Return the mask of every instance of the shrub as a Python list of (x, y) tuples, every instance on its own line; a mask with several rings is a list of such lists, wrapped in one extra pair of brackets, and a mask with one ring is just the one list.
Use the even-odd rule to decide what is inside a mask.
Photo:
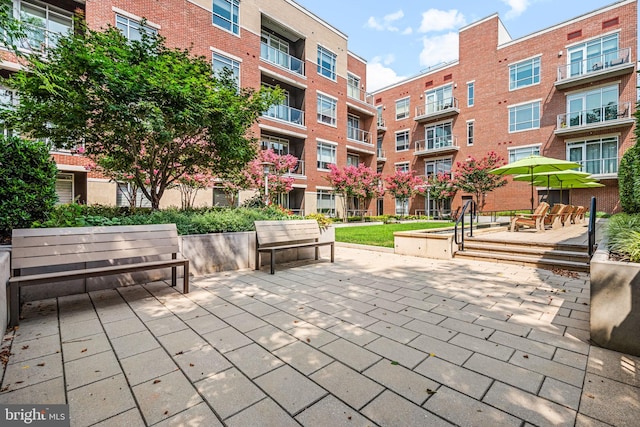
[(640, 214), (628, 214), (624, 213), (612, 216), (609, 220), (607, 227), (607, 234), (609, 242), (609, 250), (627, 259), (632, 262), (640, 262)]
[(306, 219), (315, 219), (318, 223), (320, 228), (323, 229), (327, 228), (328, 226), (332, 224), (332, 220), (329, 217), (322, 213), (313, 213), (305, 216)]
[(10, 239), (12, 228), (30, 228), (33, 222), (45, 220), (47, 215), (53, 208), (58, 199), (55, 190), (57, 170), (55, 163), (50, 155), (48, 146), (44, 142), (24, 140), (16, 137), (0, 137), (0, 242)]
[(636, 213), (640, 213), (640, 145), (636, 144), (626, 151), (620, 162), (618, 174), (620, 203), (625, 212), (631, 214)]

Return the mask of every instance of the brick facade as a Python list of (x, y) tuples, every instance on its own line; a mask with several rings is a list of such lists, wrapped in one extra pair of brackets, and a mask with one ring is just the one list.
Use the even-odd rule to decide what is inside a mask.
[[(636, 96), (637, 1), (622, 1), (612, 5), (518, 39), (512, 41), (496, 14), (460, 29), (459, 59), (378, 91), (372, 95), (376, 106), (383, 106), (383, 118), (387, 129), (379, 130), (386, 155), (382, 170), (386, 174), (392, 173), (396, 164), (408, 161), (417, 174), (425, 176), (425, 163), (440, 158), (451, 159), (454, 171), (456, 162), (463, 162), (470, 156), (478, 158), (493, 150), (508, 160), (510, 149), (537, 145), (541, 155), (568, 160), (567, 143), (596, 138), (604, 135), (618, 137), (617, 163), (625, 151), (635, 143), (633, 116)], [(618, 117), (610, 116), (597, 123), (565, 127), (557, 116), (567, 113), (567, 97), (611, 86), (618, 87)], [(617, 33), (618, 53), (605, 55), (601, 61), (589, 60), (582, 63), (589, 69), (575, 79), (568, 75), (559, 76), (559, 66), (564, 74), (568, 71), (569, 51), (573, 46)], [(588, 205), (591, 195), (598, 198), (598, 210), (613, 212), (620, 210), (616, 173), (594, 174), (606, 188), (571, 190), (571, 203)], [(489, 194), (485, 210), (523, 209), (529, 207), (530, 189), (527, 183), (513, 182), (509, 179), (509, 184)], [(533, 101), (540, 101), (540, 122), (538, 128), (509, 132), (509, 107)], [(457, 140), (457, 148), (415, 151), (416, 142), (426, 139), (425, 126), (432, 127), (440, 123), (451, 123), (452, 134)], [(457, 108), (421, 117), (417, 108), (424, 108), (428, 90), (441, 88), (452, 84), (452, 95), (457, 101)], [(510, 90), (510, 65), (538, 57), (540, 62), (539, 82)], [(395, 132), (410, 129), (410, 150), (399, 152), (395, 151)], [(396, 121), (395, 102), (410, 96), (410, 117)], [(411, 200), (410, 213), (425, 208), (425, 199), (419, 196)], [(394, 201), (386, 195), (383, 212), (394, 214)], [(473, 120), (474, 136), (472, 145), (467, 145), (467, 124)], [(474, 84), (474, 105), (468, 107), (467, 84)], [(460, 205), (463, 194), (458, 194), (451, 206)], [(546, 196), (546, 189), (540, 189), (539, 196)], [(603, 103), (599, 111), (609, 112)], [(622, 63), (614, 62), (618, 57), (624, 57)], [(449, 144), (455, 146), (455, 138)]]

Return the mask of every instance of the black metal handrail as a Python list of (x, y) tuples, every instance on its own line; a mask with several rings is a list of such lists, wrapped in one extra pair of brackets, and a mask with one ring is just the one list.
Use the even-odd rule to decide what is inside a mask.
[[(466, 201), (455, 224), (454, 229), (454, 242), (458, 245), (460, 250), (464, 250), (464, 232), (465, 224), (464, 217), (469, 209), (470, 221), (470, 228), (468, 236), (473, 238), (473, 220), (476, 215), (476, 204), (474, 200), (471, 199)], [(458, 225), (461, 224), (461, 237), (459, 240), (458, 233)]]
[(595, 228), (596, 216), (597, 218), (596, 211), (596, 197), (592, 196), (590, 204), (589, 220), (588, 227), (588, 253), (590, 257), (592, 256), (594, 251), (596, 234)]

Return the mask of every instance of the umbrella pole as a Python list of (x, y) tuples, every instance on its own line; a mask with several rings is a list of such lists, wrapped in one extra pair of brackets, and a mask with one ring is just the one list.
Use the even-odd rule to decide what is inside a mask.
[(531, 179), (531, 210), (533, 213), (534, 209), (534, 193), (533, 184), (534, 180), (533, 173), (533, 169), (531, 169), (531, 175), (530, 173)]

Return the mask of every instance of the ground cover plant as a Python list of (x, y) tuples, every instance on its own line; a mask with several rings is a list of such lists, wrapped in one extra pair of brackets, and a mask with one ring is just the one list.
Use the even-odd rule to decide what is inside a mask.
[(453, 226), (453, 223), (446, 223), (440, 222), (436, 223), (420, 222), (413, 222), (409, 223), (403, 223), (363, 226), (341, 227), (335, 230), (336, 241), (341, 242), (368, 245), (394, 248), (394, 238), (393, 233), (397, 231), (406, 231), (439, 228)]
[(629, 214), (624, 213), (614, 215), (610, 218), (607, 227), (607, 232), (609, 248), (615, 259), (626, 260), (633, 262), (640, 262), (640, 214)]

